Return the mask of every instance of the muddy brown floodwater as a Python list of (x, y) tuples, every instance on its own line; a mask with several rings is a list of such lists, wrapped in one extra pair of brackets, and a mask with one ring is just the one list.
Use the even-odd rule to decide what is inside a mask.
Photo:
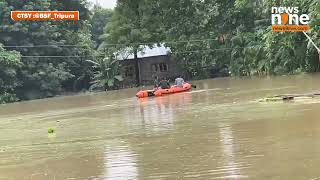
[[(132, 89), (103, 93), (56, 98), (17, 103), (0, 106), (0, 179), (37, 179), (41, 180), (60, 179), (202, 179), (251, 179), (268, 180), (272, 179), (309, 180), (320, 179), (320, 99), (315, 99), (287, 102), (259, 103), (254, 100), (268, 96), (287, 93), (306, 93), (320, 91), (320, 74), (313, 75), (289, 76), (265, 78), (227, 78), (192, 82), (198, 86), (190, 92), (139, 100), (134, 97), (137, 89)], [(56, 134), (48, 135), (48, 128), (55, 128)]]

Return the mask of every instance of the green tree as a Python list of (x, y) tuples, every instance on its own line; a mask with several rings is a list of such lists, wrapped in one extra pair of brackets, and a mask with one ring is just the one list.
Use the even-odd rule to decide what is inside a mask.
[(104, 34), (104, 29), (105, 27), (109, 22), (113, 14), (113, 10), (109, 9), (105, 9), (99, 6), (95, 5), (93, 9), (93, 14), (90, 21), (91, 27), (92, 40), (94, 41), (96, 49), (97, 48), (101, 45), (101, 43), (104, 41), (99, 37)]
[(18, 71), (22, 64), (20, 60), (21, 57), (19, 53), (15, 51), (7, 51), (3, 48), (2, 48), (0, 44), (0, 105), (1, 103), (12, 102), (18, 100), (15, 96), (16, 89), (21, 85), (19, 80), (17, 76), (17, 71)]
[[(235, 10), (234, 1), (224, 1), (220, 0), (206, 1), (179, 0), (175, 1), (170, 1), (166, 0), (161, 2), (163, 22), (165, 28), (166, 38), (166, 42), (175, 42), (166, 44), (170, 46), (174, 53), (174, 59), (190, 74), (195, 78), (204, 78), (208, 76), (207, 69), (214, 67), (222, 67), (230, 63), (230, 51), (225, 49), (231, 48), (230, 40), (237, 26), (243, 25), (249, 29), (253, 26), (253, 22), (243, 18), (247, 14), (243, 12)], [(217, 41), (223, 37), (224, 37), (225, 41)]]
[[(118, 44), (117, 46), (113, 46), (114, 51), (122, 51), (127, 50), (134, 55), (134, 59), (136, 63), (136, 69), (138, 69), (138, 62), (137, 55), (138, 51), (142, 49), (142, 45), (147, 45), (152, 48), (154, 44), (150, 44), (150, 42), (160, 42), (163, 35), (157, 24), (158, 22), (155, 16), (152, 16), (152, 14), (156, 9), (151, 7), (151, 2), (144, 0), (118, 0), (111, 22), (107, 24), (105, 33), (103, 36), (105, 44)], [(137, 79), (137, 84), (140, 84), (139, 76), (139, 72), (138, 70), (136, 75)]]
[[(0, 42), (7, 46), (20, 46), (16, 48), (5, 47), (9, 50), (15, 49), (21, 53), (23, 66), (18, 74), (19, 78), (22, 82), (22, 86), (18, 92), (18, 96), (24, 99), (38, 98), (50, 96), (61, 93), (64, 90), (71, 90), (78, 89), (77, 84), (86, 84), (85, 81), (89, 84), (89, 77), (88, 69), (89, 65), (85, 60), (92, 55), (91, 36), (88, 22), (89, 16), (89, 11), (85, 0), (56, 1), (44, 0), (19, 1), (19, 0), (6, 0), (0, 2), (0, 6), (2, 10), (0, 13), (0, 21), (1, 27)], [(62, 21), (12, 21), (10, 17), (10, 10), (40, 10), (44, 11), (51, 10), (80, 10), (80, 20), (76, 22)], [(53, 58), (50, 56), (65, 56), (65, 58)], [(39, 45), (50, 45), (48, 46), (37, 46)], [(74, 45), (73, 47), (63, 45)]]
[(105, 90), (109, 90), (117, 88), (119, 88), (119, 84), (123, 81), (122, 71), (123, 72), (122, 68), (118, 60), (115, 59), (113, 53), (108, 53), (113, 55), (106, 55), (106, 57), (102, 57), (98, 56), (99, 57), (94, 60), (86, 60), (91, 63), (92, 63), (94, 69), (94, 73), (93, 80), (91, 83), (90, 90), (96, 90), (94, 89)]

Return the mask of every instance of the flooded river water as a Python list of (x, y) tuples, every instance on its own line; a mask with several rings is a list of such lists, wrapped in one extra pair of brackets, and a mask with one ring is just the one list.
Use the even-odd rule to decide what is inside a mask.
[[(56, 98), (17, 103), (0, 106), (0, 179), (37, 179), (41, 180), (60, 179), (193, 179), (269, 179), (311, 180), (320, 179), (320, 122), (320, 99), (305, 100), (289, 102), (258, 103), (254, 100), (271, 95), (287, 93), (306, 93), (320, 91), (320, 75), (302, 75), (265, 78), (225, 78), (192, 82), (198, 87), (190, 92), (139, 100), (133, 96), (138, 89), (132, 89), (103, 93)], [(56, 133), (48, 136), (48, 128), (54, 128)]]

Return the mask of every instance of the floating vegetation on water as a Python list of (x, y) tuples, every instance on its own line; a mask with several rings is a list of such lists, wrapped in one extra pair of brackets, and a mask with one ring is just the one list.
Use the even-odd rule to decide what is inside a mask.
[(302, 94), (298, 95), (281, 95), (268, 97), (258, 100), (260, 102), (277, 102), (286, 101), (299, 100), (312, 99), (318, 97), (320, 97), (319, 94)]
[(268, 97), (266, 98), (260, 99), (259, 102), (274, 102), (283, 101), (283, 99), (278, 97)]
[(49, 128), (48, 131), (49, 134), (53, 134), (55, 131), (53, 128)]

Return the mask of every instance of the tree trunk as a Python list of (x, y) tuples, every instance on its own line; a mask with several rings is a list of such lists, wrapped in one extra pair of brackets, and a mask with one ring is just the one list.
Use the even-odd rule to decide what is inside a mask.
[(136, 71), (136, 82), (137, 86), (140, 86), (141, 85), (141, 81), (140, 68), (139, 62), (137, 54), (137, 49), (135, 49), (134, 52), (135, 69)]

